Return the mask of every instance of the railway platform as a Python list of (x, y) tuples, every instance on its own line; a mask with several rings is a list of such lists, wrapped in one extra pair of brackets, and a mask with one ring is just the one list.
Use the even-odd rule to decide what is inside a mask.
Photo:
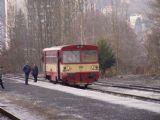
[(13, 114), (18, 118), (22, 120), (80, 120), (111, 120), (115, 119), (122, 120), (126, 119), (131, 120), (159, 120), (160, 116), (160, 104), (148, 101), (139, 100), (131, 98), (126, 97), (116, 96), (97, 91), (93, 91), (89, 89), (81, 89), (72, 87), (64, 86), (63, 85), (50, 83), (41, 78), (40, 77), (38, 83), (34, 83), (32, 79), (29, 79), (29, 85), (24, 85), (24, 77), (4, 77), (5, 90), (0, 90), (1, 97), (0, 98), (0, 105), (6, 110)]

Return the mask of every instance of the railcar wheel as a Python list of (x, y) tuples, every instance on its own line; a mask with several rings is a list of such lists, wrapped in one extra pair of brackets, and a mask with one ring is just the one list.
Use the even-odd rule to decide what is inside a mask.
[(50, 82), (52, 82), (51, 76), (48, 76), (49, 83)]
[(49, 82), (53, 81), (51, 80), (51, 76), (47, 75), (46, 76), (45, 78), (48, 80), (49, 80)]
[(48, 82), (52, 82), (51, 78), (47, 79), (50, 81)]
[(54, 84), (57, 84), (58, 82), (58, 80), (56, 76), (55, 79)]
[(84, 86), (85, 90), (88, 86), (88, 84), (87, 84)]
[(55, 84), (57, 84), (57, 80), (56, 79), (52, 82)]

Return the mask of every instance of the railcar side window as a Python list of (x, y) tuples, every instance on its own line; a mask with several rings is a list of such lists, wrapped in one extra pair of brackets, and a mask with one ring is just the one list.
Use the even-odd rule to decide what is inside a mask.
[(55, 51), (47, 51), (46, 54), (46, 63), (56, 63), (57, 61), (57, 52)]
[(64, 51), (63, 54), (63, 62), (66, 63), (80, 63), (80, 51)]
[(56, 51), (47, 51), (46, 54), (47, 57), (52, 56), (56, 56), (57, 52), (56, 54)]
[(46, 63), (56, 63), (57, 62), (57, 58), (53, 57), (46, 57)]

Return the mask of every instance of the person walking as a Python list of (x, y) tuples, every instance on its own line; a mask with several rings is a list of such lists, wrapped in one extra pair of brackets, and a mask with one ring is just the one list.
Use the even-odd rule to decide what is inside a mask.
[(39, 74), (38, 68), (36, 64), (34, 64), (32, 68), (32, 75), (34, 78), (34, 82), (37, 82), (38, 72)]
[(3, 81), (2, 80), (3, 68), (4, 67), (0, 66), (0, 84), (2, 88), (3, 90), (4, 88)]
[(31, 68), (28, 63), (28, 61), (26, 65), (24, 65), (23, 70), (23, 71), (25, 74), (25, 85), (28, 85), (28, 81), (30, 72), (31, 72)]

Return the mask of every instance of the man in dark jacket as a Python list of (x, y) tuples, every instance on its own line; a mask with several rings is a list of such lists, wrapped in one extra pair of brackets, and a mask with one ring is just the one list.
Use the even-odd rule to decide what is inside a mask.
[(37, 82), (38, 72), (39, 74), (38, 67), (35, 65), (37, 64), (34, 64), (32, 70), (32, 74), (34, 78), (34, 82)]
[(28, 62), (25, 66), (24, 64), (23, 71), (25, 74), (25, 85), (28, 85), (28, 80), (31, 69), (31, 68), (28, 64)]
[(2, 88), (3, 90), (4, 88), (2, 78), (3, 71), (3, 67), (1, 65), (0, 68), (0, 84)]

